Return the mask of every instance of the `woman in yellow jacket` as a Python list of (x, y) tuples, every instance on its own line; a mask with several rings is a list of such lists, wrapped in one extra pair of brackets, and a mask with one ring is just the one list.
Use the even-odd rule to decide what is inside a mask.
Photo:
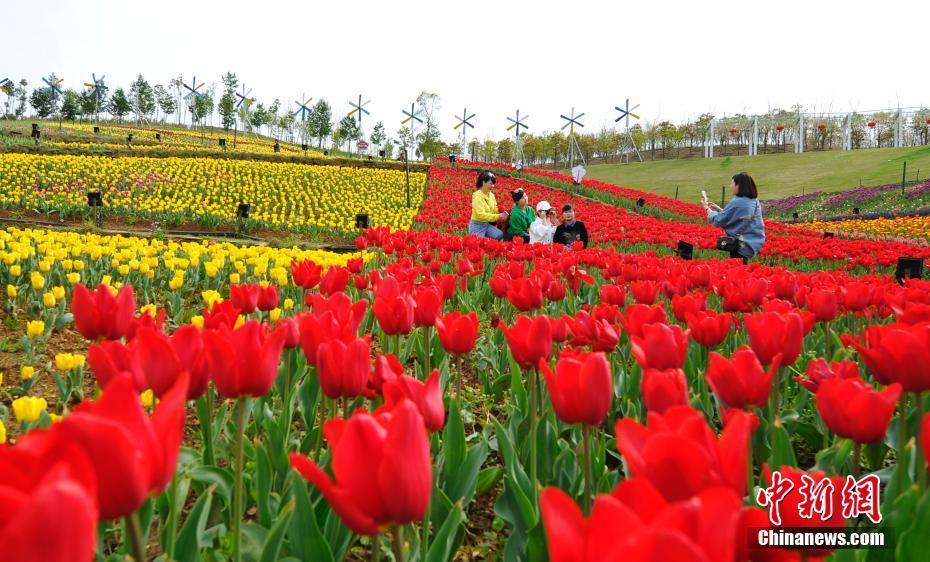
[(491, 172), (485, 171), (479, 174), (476, 184), (476, 189), (472, 197), (472, 214), (468, 226), (468, 234), (499, 240), (503, 239), (503, 233), (496, 225), (499, 220), (505, 220), (508, 216), (508, 212), (499, 212), (495, 197), (491, 190), (496, 183), (496, 177)]

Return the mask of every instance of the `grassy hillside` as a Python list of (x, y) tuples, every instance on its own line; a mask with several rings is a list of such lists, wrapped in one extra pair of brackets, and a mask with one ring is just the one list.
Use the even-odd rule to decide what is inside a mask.
[(741, 156), (707, 159), (672, 160), (640, 163), (592, 165), (588, 169), (588, 177), (628, 187), (646, 190), (673, 197), (679, 186), (679, 199), (697, 201), (700, 197), (700, 191), (705, 188), (712, 199), (719, 199), (721, 185), (729, 185), (731, 175), (741, 171), (748, 171), (756, 179), (762, 198), (770, 199), (814, 191), (837, 191), (850, 189), (859, 185), (880, 185), (901, 181), (903, 162), (907, 162), (907, 180), (914, 180), (919, 169), (921, 179), (930, 176), (930, 146), (923, 147), (870, 149), (851, 151), (837, 151)]

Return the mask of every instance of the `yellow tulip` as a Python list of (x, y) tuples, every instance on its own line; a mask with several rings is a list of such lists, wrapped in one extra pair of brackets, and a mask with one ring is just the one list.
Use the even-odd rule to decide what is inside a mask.
[(50, 292), (43, 293), (43, 305), (48, 308), (56, 306), (56, 300), (54, 294)]
[(27, 323), (27, 335), (30, 337), (37, 337), (43, 335), (45, 331), (45, 323), (40, 320), (32, 320)]
[(13, 285), (7, 285), (6, 290), (6, 291), (8, 298), (12, 299), (16, 298), (17, 294), (17, 288)]
[(37, 272), (33, 272), (30, 276), (31, 285), (33, 289), (37, 291), (43, 289), (45, 285), (45, 279), (41, 274)]
[(21, 266), (17, 264), (18, 265), (14, 265), (10, 266), (9, 270), (12, 277), (18, 277), (21, 275), (22, 269), (21, 271)]
[(7, 431), (5, 426), (2, 421), (1, 419), (0, 421), (0, 444), (5, 444), (7, 441)]
[(35, 375), (35, 368), (31, 366), (23, 366), (21, 369), (21, 380), (26, 381), (31, 380)]
[(28, 396), (23, 396), (13, 401), (12, 405), (15, 417), (18, 423), (29, 422), (33, 422), (39, 419), (42, 412), (46, 410), (47, 406), (47, 402), (44, 398), (40, 398)]
[(73, 285), (79, 283), (81, 279), (81, 278), (80, 274), (76, 272), (72, 272), (67, 274), (66, 277), (69, 283)]
[(204, 325), (204, 317), (200, 315), (196, 315), (191, 318), (191, 324), (201, 329), (203, 329)]
[(292, 310), (294, 306), (294, 300), (290, 298), (286, 298), (283, 302), (283, 306), (285, 310)]

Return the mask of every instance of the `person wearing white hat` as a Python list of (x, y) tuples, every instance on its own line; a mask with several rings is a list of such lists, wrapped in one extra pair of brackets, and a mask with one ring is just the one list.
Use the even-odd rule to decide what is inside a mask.
[(553, 242), (553, 237), (557, 227), (556, 220), (556, 210), (546, 201), (540, 201), (536, 206), (536, 218), (529, 227), (529, 239), (530, 244), (537, 243), (549, 244)]

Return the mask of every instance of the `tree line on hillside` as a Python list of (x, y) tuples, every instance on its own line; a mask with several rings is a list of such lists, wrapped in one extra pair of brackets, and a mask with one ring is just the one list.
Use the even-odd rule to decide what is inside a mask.
[[(59, 94), (46, 87), (29, 88), (28, 81), (6, 82), (0, 91), (6, 95), (4, 118), (23, 119), (30, 107), (37, 118), (59, 117), (68, 121), (109, 119), (120, 123), (130, 119), (139, 124), (189, 121), (191, 127), (214, 126), (214, 117), (225, 131), (265, 134), (284, 141), (352, 152), (357, 141), (368, 140), (371, 152), (384, 151), (386, 158), (401, 156), (406, 148), (411, 159), (431, 159), (437, 155), (456, 154), (479, 160), (513, 162), (516, 149), (514, 138), (474, 140), (460, 147), (460, 140), (442, 141), (440, 130), (440, 95), (424, 91), (417, 97), (415, 109), (423, 122), (401, 127), (392, 137), (380, 121), (366, 134), (356, 117), (347, 114), (337, 120), (331, 105), (324, 98), (317, 101), (303, 118), (276, 98), (267, 104), (253, 100), (241, 104), (236, 92), (240, 84), (237, 75), (228, 71), (219, 82), (192, 96), (180, 75), (163, 84), (152, 84), (140, 74), (127, 88), (68, 89)], [(709, 139), (709, 126), (716, 116), (706, 113), (694, 120), (679, 125), (667, 120), (633, 124), (628, 131), (609, 129), (575, 135), (585, 161), (614, 160), (632, 155), (634, 146), (647, 159), (683, 158), (701, 154)], [(788, 149), (800, 140), (798, 117), (801, 107), (776, 109), (758, 118), (757, 141), (761, 153)], [(893, 146), (897, 119), (895, 111), (852, 115), (852, 148)], [(523, 162), (532, 165), (562, 166), (569, 161), (569, 138), (560, 131), (522, 135)], [(843, 115), (807, 112), (804, 133), (805, 150), (828, 150), (842, 147), (846, 128)], [(718, 119), (712, 141), (719, 153), (744, 154), (752, 133), (753, 116), (739, 114)], [(903, 132), (905, 145), (930, 144), (930, 109), (911, 113)]]

